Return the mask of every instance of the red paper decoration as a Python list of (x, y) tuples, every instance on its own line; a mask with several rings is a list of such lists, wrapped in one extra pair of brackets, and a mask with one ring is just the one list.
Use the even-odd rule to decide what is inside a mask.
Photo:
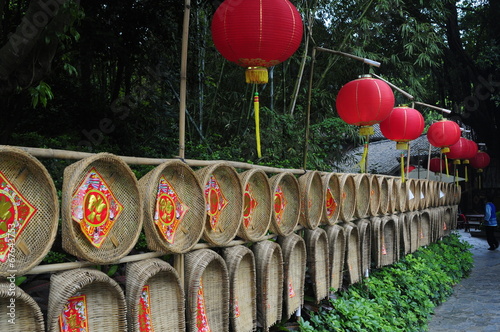
[(417, 138), (422, 134), (424, 127), (424, 119), (420, 112), (415, 109), (404, 106), (400, 106), (393, 109), (388, 117), (380, 123), (380, 128), (383, 134), (386, 138), (397, 142), (397, 149), (408, 149), (408, 142)]
[(467, 162), (477, 154), (478, 150), (478, 146), (475, 142), (471, 140), (467, 140), (468, 146), (468, 148), (465, 153), (464, 158), (466, 161)]
[(433, 172), (440, 173), (444, 170), (446, 169), (446, 163), (444, 159), (438, 158), (433, 158), (430, 160), (429, 169), (429, 170)]
[[(371, 126), (384, 120), (389, 116), (394, 106), (394, 95), (392, 90), (388, 84), (381, 80), (372, 78), (367, 76), (349, 82), (342, 87), (337, 95), (336, 104), (337, 111), (340, 117), (347, 123), (359, 126)], [(371, 128), (364, 132), (360, 129), (362, 135), (369, 135), (374, 130)]]
[(212, 20), (211, 29), (213, 41), (218, 51), (228, 60), (248, 69), (246, 73), (246, 83), (267, 83), (268, 79), (267, 68), (278, 64), (288, 59), (299, 48), (303, 34), (303, 24), (300, 14), (292, 3), (287, 0), (225, 0), (217, 9)]
[(412, 165), (407, 166), (409, 167), (405, 167), (405, 173), (407, 174), (411, 172), (416, 169), (416, 167)]
[(464, 159), (468, 152), (469, 148), (469, 142), (466, 138), (462, 137), (460, 137), (458, 141), (454, 144), (449, 147), (450, 152), (447, 152), (447, 158), (459, 160), (460, 159)]
[(477, 169), (481, 170), (488, 166), (490, 162), (490, 158), (488, 154), (487, 153), (482, 151), (478, 151), (474, 157), (470, 159), (470, 162), (471, 166)]
[(461, 132), (460, 128), (457, 123), (447, 120), (442, 120), (432, 124), (429, 128), (427, 134), (428, 139), (431, 145), (441, 148), (443, 153), (449, 152), (449, 147), (457, 142), (461, 136)]

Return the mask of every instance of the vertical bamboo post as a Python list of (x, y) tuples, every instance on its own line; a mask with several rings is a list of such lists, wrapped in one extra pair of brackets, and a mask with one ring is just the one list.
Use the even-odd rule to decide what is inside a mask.
[(305, 136), (304, 141), (303, 164), (303, 169), (306, 170), (307, 168), (307, 156), (308, 150), (309, 130), (310, 124), (311, 102), (312, 96), (313, 80), (314, 68), (316, 52), (316, 48), (313, 48), (311, 59), (311, 66), (309, 82), (308, 95), (308, 100), (306, 118)]

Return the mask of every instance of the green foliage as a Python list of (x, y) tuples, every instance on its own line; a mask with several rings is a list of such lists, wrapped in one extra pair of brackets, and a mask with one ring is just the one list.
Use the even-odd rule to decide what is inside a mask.
[(46, 82), (42, 81), (35, 87), (30, 87), (29, 90), (30, 96), (31, 94), (32, 106), (34, 108), (36, 108), (39, 104), (45, 108), (47, 105), (48, 101), (53, 99), (54, 97), (51, 87)]
[(418, 250), (393, 265), (376, 270), (370, 277), (359, 283), (351, 286), (346, 290), (337, 292), (337, 299), (330, 300), (329, 309), (322, 308), (318, 313), (312, 313), (309, 321), (299, 320), (301, 331), (382, 331), (393, 332), (424, 331), (428, 320), (433, 311), (435, 306), (443, 302), (451, 295), (453, 286), (468, 275), (473, 265), (472, 255), (469, 251), (470, 245), (460, 240), (457, 234), (453, 234), (440, 241)]

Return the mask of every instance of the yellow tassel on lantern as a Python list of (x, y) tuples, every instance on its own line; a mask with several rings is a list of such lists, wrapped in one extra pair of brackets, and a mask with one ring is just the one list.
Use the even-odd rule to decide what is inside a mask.
[(260, 159), (262, 157), (261, 152), (260, 133), (260, 129), (259, 104), (259, 95), (257, 91), (256, 93), (255, 91), (253, 103), (254, 101), (254, 109), (255, 127), (257, 154)]
[(363, 126), (359, 128), (359, 134), (366, 137), (364, 148), (361, 160), (359, 164), (361, 173), (366, 173), (367, 171), (367, 159), (368, 155), (369, 139), (370, 135), (374, 135), (374, 130), (372, 126)]
[(402, 183), (405, 183), (405, 166), (404, 168), (405, 163), (404, 159), (405, 159), (403, 152), (401, 155), (401, 179)]
[(266, 67), (248, 67), (245, 72), (246, 83), (248, 83), (263, 84), (268, 83), (268, 71)]
[(445, 154), (445, 163), (446, 175), (449, 176), (449, 169), (447, 157)]

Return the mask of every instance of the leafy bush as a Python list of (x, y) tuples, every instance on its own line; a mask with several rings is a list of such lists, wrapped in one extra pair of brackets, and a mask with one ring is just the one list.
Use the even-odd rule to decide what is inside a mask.
[(371, 276), (363, 281), (337, 293), (337, 298), (328, 300), (328, 306), (324, 306), (316, 313), (312, 312), (308, 321), (300, 319), (300, 331), (308, 332), (317, 331), (426, 331), (427, 322), (435, 307), (447, 299), (452, 293), (452, 287), (469, 274), (473, 264), (472, 255), (469, 250), (470, 245), (459, 239), (458, 235), (453, 234), (427, 247), (423, 247), (393, 265), (374, 271)]

